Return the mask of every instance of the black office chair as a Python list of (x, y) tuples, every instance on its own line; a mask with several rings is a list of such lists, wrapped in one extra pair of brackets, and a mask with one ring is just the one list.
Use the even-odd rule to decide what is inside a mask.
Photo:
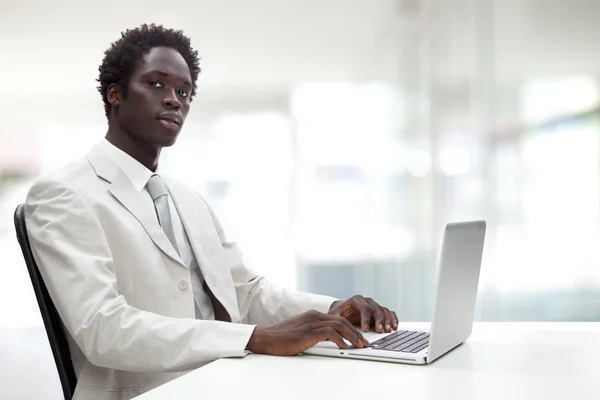
[(36, 263), (33, 257), (27, 233), (24, 212), (24, 205), (20, 204), (16, 209), (14, 216), (14, 220), (17, 236), (26, 264), (41, 313), (60, 379), (65, 399), (71, 400), (73, 396), (77, 382), (76, 374), (75, 374), (65, 333), (62, 326), (60, 318), (46, 288)]

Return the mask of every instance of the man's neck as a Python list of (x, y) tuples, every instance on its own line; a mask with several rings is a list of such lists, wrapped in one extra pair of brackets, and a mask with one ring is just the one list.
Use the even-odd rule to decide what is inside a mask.
[(116, 133), (109, 128), (105, 138), (112, 144), (135, 159), (151, 171), (156, 172), (157, 167), (161, 149), (150, 149), (146, 144), (139, 141), (135, 141), (131, 136), (123, 133)]

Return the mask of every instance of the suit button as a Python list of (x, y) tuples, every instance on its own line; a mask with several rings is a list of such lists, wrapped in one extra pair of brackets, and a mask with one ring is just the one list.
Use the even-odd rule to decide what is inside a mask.
[(186, 290), (188, 287), (188, 282), (185, 280), (181, 280), (178, 284), (179, 289), (184, 290)]

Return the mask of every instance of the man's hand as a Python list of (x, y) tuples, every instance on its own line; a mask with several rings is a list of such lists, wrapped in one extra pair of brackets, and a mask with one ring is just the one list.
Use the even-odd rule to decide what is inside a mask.
[(346, 319), (352, 324), (360, 324), (362, 329), (367, 332), (372, 325), (378, 333), (389, 332), (398, 328), (398, 319), (395, 313), (386, 308), (381, 306), (372, 299), (357, 295), (346, 301), (337, 301), (332, 304), (328, 313), (329, 315), (340, 316)]
[(357, 348), (367, 347), (368, 342), (358, 330), (344, 317), (325, 314), (315, 311), (308, 311), (281, 323), (266, 327), (256, 327), (247, 345), (247, 349), (253, 353), (286, 356), (298, 354), (322, 341), (329, 340), (336, 344), (339, 348), (345, 349), (349, 347), (343, 339), (347, 340)]

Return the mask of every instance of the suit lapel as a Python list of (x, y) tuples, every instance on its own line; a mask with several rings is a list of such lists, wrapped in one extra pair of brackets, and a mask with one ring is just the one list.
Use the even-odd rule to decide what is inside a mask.
[(178, 212), (199, 265), (203, 276), (210, 290), (215, 297), (225, 308), (234, 322), (240, 320), (237, 299), (232, 278), (229, 269), (221, 266), (214, 245), (216, 233), (212, 233), (214, 224), (208, 211), (198, 195), (190, 195), (190, 191), (182, 187), (174, 181), (167, 180), (168, 188)]
[(153, 241), (162, 251), (176, 262), (187, 268), (171, 244), (161, 228), (155, 215), (152, 211), (143, 206), (142, 194), (136, 191), (134, 187), (122, 171), (98, 148), (94, 147), (87, 157), (94, 168), (98, 176), (106, 180), (111, 183), (109, 191), (140, 223)]

